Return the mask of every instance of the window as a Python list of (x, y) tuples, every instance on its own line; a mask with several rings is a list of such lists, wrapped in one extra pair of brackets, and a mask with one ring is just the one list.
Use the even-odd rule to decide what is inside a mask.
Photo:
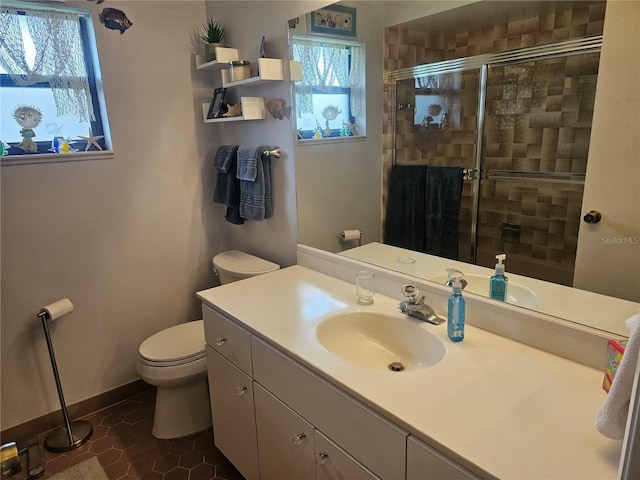
[(292, 59), (302, 65), (302, 80), (295, 83), (296, 123), (299, 138), (304, 140), (328, 138), (361, 136), (365, 135), (364, 96), (364, 47), (362, 43), (338, 39), (334, 40), (295, 36), (292, 39)]
[(2, 161), (15, 158), (16, 162), (37, 156), (56, 157), (74, 153), (99, 152), (111, 149), (103, 95), (100, 86), (100, 74), (90, 11), (32, 4), (3, 2), (0, 14), (0, 138), (4, 155)]

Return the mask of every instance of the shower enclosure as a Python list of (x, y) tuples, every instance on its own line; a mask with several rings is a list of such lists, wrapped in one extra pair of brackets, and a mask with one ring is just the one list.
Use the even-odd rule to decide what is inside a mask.
[(549, 44), (426, 64), (389, 72), (386, 79), (391, 97), (391, 164), (403, 165), (461, 166), (465, 169), (460, 215), (458, 260), (493, 268), (496, 254), (506, 252), (508, 271), (568, 285), (572, 284), (579, 224), (602, 35), (596, 35)]

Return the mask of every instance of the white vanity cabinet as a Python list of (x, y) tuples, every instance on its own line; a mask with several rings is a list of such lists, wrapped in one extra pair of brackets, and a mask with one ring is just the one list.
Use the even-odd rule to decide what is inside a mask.
[(207, 364), (215, 443), (222, 453), (228, 458), (247, 480), (259, 479), (257, 440), (252, 379), (207, 345)]
[(415, 437), (409, 436), (407, 443), (407, 473), (406, 480), (479, 480), (481, 479), (465, 469)]
[(306, 368), (281, 353), (255, 336), (251, 339), (254, 373), (254, 379), (297, 413), (334, 441), (341, 447), (380, 478), (393, 479), (405, 477), (406, 440), (408, 433), (382, 417), (366, 406), (350, 397)]
[(208, 371), (215, 444), (247, 479), (348, 480), (397, 479), (478, 480), (474, 476), (393, 423), (266, 342), (251, 334), (232, 320), (203, 304)]
[(250, 343), (250, 334), (236, 324), (208, 307), (203, 306), (203, 314), (205, 330), (207, 365), (215, 444), (243, 475), (246, 480), (260, 479), (259, 471), (255, 414)]
[(265, 479), (328, 480), (374, 480), (378, 478), (333, 442), (255, 381), (254, 390), (260, 470), (260, 478)]

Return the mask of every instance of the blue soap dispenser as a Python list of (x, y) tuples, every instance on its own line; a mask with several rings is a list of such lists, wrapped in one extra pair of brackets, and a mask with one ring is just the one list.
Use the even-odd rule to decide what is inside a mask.
[(465, 300), (462, 296), (462, 286), (461, 281), (464, 276), (460, 273), (455, 273), (450, 276), (450, 280), (452, 281), (452, 293), (448, 300), (448, 315), (447, 330), (449, 339), (454, 342), (461, 342), (464, 338), (465, 312)]
[(500, 254), (495, 256), (498, 262), (495, 266), (495, 273), (490, 280), (490, 288), (489, 295), (491, 299), (499, 300), (503, 302), (507, 300), (508, 282), (508, 278), (504, 275), (505, 267), (502, 262), (506, 259), (506, 254)]

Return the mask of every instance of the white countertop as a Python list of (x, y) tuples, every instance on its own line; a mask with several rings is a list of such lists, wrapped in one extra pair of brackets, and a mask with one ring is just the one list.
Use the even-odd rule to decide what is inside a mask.
[[(381, 371), (355, 365), (341, 359), (324, 348), (315, 336), (316, 327), (327, 316), (340, 312), (355, 310), (379, 311), (409, 321), (414, 320), (398, 312), (396, 305), (401, 299), (376, 294), (375, 303), (367, 308), (357, 304), (354, 285), (300, 266), (294, 266), (279, 271), (199, 292), (199, 298), (241, 321), (247, 329), (265, 339), (329, 380), (343, 388), (371, 407), (458, 462), (484, 476), (484, 472), (501, 479), (616, 479), (622, 442), (608, 439), (597, 432), (593, 425), (596, 414), (607, 394), (601, 389), (603, 372), (562, 358), (468, 325), (463, 342), (456, 344), (447, 339), (446, 325), (419, 324), (444, 340), (447, 351), (443, 360), (432, 368), (401, 372)], [(467, 319), (475, 313), (467, 305)]]

